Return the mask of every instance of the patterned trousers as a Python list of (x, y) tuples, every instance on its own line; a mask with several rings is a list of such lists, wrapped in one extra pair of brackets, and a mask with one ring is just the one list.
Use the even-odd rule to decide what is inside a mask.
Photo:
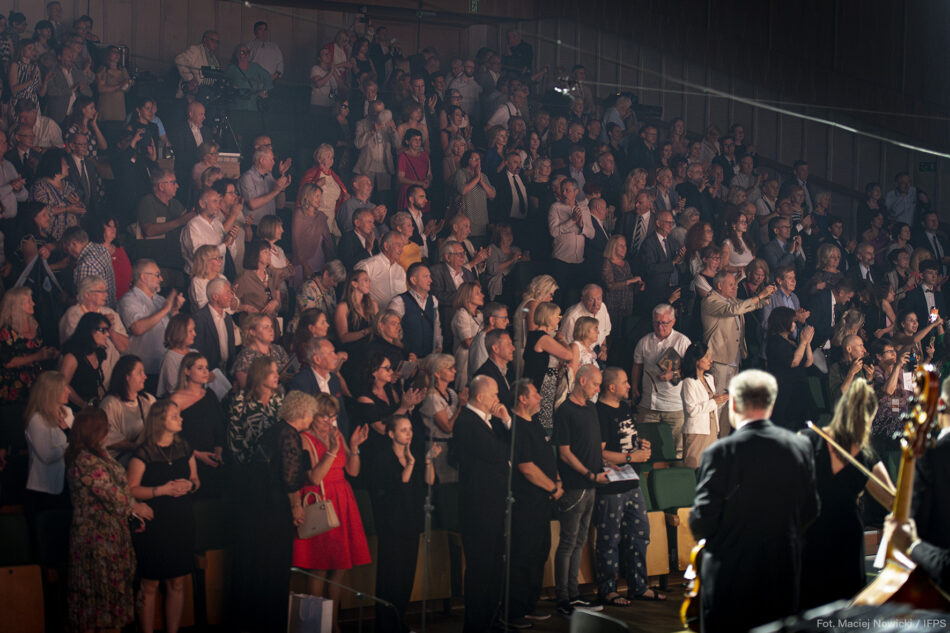
[(641, 489), (637, 487), (622, 493), (597, 495), (594, 510), (594, 520), (596, 527), (595, 554), (595, 567), (598, 596), (602, 598), (616, 591), (621, 559), (624, 564), (624, 573), (627, 580), (629, 596), (637, 596), (645, 592), (647, 587), (646, 552), (650, 537), (646, 506)]

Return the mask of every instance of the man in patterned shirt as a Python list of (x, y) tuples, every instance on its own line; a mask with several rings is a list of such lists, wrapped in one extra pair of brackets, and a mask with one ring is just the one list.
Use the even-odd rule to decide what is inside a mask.
[(113, 267), (110, 253), (102, 244), (91, 243), (85, 230), (77, 226), (68, 228), (63, 234), (63, 247), (74, 261), (73, 275), (75, 287), (79, 287), (80, 281), (86, 277), (95, 276), (100, 277), (106, 281), (108, 296), (106, 305), (114, 310), (117, 306), (116, 287)]

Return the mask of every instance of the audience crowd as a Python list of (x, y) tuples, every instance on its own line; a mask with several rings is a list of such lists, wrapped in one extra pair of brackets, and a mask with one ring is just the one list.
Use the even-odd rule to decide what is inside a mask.
[[(666, 598), (646, 584), (647, 507), (637, 482), (608, 482), (607, 472), (651, 460), (651, 443), (638, 435), (648, 425), (668, 425), (681, 465), (697, 469), (704, 451), (729, 433), (725, 389), (741, 368), (766, 368), (781, 384), (773, 421), (794, 432), (863, 378), (880, 401), (870, 440), (879, 455), (896, 448), (914, 363), (945, 361), (945, 294), (950, 248), (930, 199), (901, 172), (891, 188), (870, 182), (855, 222), (832, 214), (831, 194), (813, 183), (805, 158), (785, 173), (763, 167), (752, 139), (739, 121), (692, 136), (683, 120), (639, 122), (632, 94), (597, 95), (582, 65), (556, 78), (537, 66), (532, 46), (510, 31), (501, 50), (483, 47), (473, 59), (445, 59), (431, 46), (409, 55), (380, 26), (340, 32), (316, 53), (310, 74), (313, 165), (305, 171), (277, 153), (259, 115), (284, 81), (284, 55), (262, 21), (227, 63), (214, 30), (176, 56), (178, 109), (159, 114), (156, 97), (137, 90), (117, 47), (100, 44), (86, 15), (66, 26), (58, 1), (30, 33), (22, 13), (0, 20), (0, 50), (8, 134), (0, 135), (0, 188), (3, 296), (0, 305), (0, 468), (7, 483), (23, 468), (25, 491), (3, 486), (5, 501), (19, 498), (31, 522), (44, 510), (73, 506), (67, 617), (81, 630), (120, 628), (138, 614), (142, 631), (151, 631), (159, 585), (164, 583), (166, 630), (177, 631), (195, 538), (192, 499), (232, 500), (232, 616), (246, 629), (277, 630), (285, 617), (290, 564), (337, 583), (346, 569), (371, 562), (354, 488), (372, 498), (378, 544), (376, 594), (398, 608), (377, 614), (378, 631), (403, 631), (429, 486), (436, 504), (455, 494), (465, 555), (465, 631), (490, 629), (499, 599), (508, 469), (514, 467), (511, 628), (550, 616), (537, 609), (553, 517), (562, 524), (555, 557), (557, 612)], [(237, 90), (227, 108), (247, 161), (239, 177), (228, 178), (217, 157), (227, 140), (208, 127), (216, 81), (202, 72), (208, 66), (224, 70)], [(342, 525), (306, 540), (295, 535), (314, 496), (331, 500)], [(582, 596), (577, 583), (581, 553), (593, 521), (597, 599)], [(340, 601), (339, 587), (313, 578), (308, 590)]]

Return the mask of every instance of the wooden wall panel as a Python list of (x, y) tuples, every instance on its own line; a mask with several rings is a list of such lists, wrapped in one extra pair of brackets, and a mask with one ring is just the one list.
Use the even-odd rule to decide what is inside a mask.
[(809, 163), (810, 172), (816, 176), (826, 178), (828, 174), (828, 160), (829, 142), (828, 127), (814, 122), (802, 121), (804, 146), (802, 150), (802, 155)]
[[(684, 119), (689, 130), (700, 134), (704, 133), (707, 125), (706, 112), (706, 98), (693, 89), (689, 87), (685, 88), (687, 95), (685, 99), (686, 105)], [(686, 73), (685, 80), (691, 83), (706, 84), (706, 68), (699, 64), (687, 62), (685, 69)]]
[(189, 37), (187, 28), (183, 29), (182, 25), (189, 24), (189, 0), (162, 0), (160, 55), (163, 60), (173, 59), (176, 54), (196, 42)]
[(133, 11), (132, 0), (112, 0), (108, 10), (104, 15), (100, 27), (93, 31), (101, 36), (102, 41), (107, 43), (122, 42), (128, 39), (132, 29), (133, 20), (132, 15)]
[(779, 125), (781, 133), (779, 152), (776, 158), (785, 164), (790, 165), (796, 160), (802, 157), (803, 145), (803, 130), (801, 120), (791, 117), (781, 117)]
[(640, 85), (644, 86), (646, 89), (639, 91), (639, 98), (641, 103), (651, 105), (660, 105), (661, 101), (661, 94), (656, 90), (650, 90), (649, 88), (660, 89), (662, 84), (662, 57), (659, 51), (653, 48), (641, 47), (641, 60), (642, 68)]

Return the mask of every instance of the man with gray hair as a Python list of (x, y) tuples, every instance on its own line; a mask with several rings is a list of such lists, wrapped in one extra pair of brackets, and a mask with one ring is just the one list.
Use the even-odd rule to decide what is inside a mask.
[(64, 249), (74, 261), (73, 270), (74, 285), (78, 288), (83, 279), (92, 276), (105, 280), (108, 294), (105, 305), (114, 310), (117, 305), (117, 292), (111, 256), (107, 249), (101, 244), (92, 243), (86, 231), (80, 227), (74, 226), (64, 232), (62, 242)]
[[(342, 386), (338, 371), (342, 359), (337, 353), (332, 342), (326, 338), (317, 338), (312, 340), (307, 344), (305, 352), (305, 364), (301, 369), (287, 384), (287, 391), (301, 391), (310, 395), (315, 396), (320, 393), (325, 393), (334, 397), (337, 401), (339, 408), (337, 415), (337, 426), (345, 437), (349, 436), (350, 430), (347, 414), (344, 405)], [(347, 357), (343, 354), (343, 361)]]
[(231, 284), (223, 278), (218, 278), (209, 282), (206, 289), (208, 303), (194, 314), (195, 330), (196, 334), (193, 347), (204, 355), (208, 362), (209, 369), (220, 369), (226, 373), (235, 356), (235, 347), (238, 342), (234, 322), (229, 312), (234, 296)]
[(254, 151), (252, 165), (247, 171), (243, 173), (238, 182), (238, 189), (245, 201), (245, 215), (256, 226), (262, 217), (277, 214), (277, 209), (284, 207), (286, 202), (284, 193), (291, 183), (291, 176), (285, 173), (275, 180), (272, 174), (276, 161), (273, 150), (269, 147), (263, 147)]
[(377, 202), (392, 203), (392, 177), (395, 173), (395, 165), (393, 159), (393, 149), (396, 143), (396, 127), (390, 111), (386, 110), (382, 101), (377, 100), (370, 104), (368, 116), (357, 123), (354, 139), (355, 148), (360, 152), (353, 170), (354, 174), (365, 175), (371, 179), (373, 187), (377, 193)]
[(676, 319), (675, 311), (671, 305), (663, 303), (656, 306), (652, 312), (653, 331), (639, 340), (635, 348), (631, 378), (631, 397), (634, 402), (640, 398), (637, 414), (637, 423), (665, 423), (672, 427), (677, 459), (681, 459), (683, 454), (683, 433), (684, 415), (681, 397), (680, 368), (682, 357), (691, 342), (683, 333), (674, 330)]
[(603, 290), (599, 285), (591, 283), (584, 286), (582, 290), (581, 301), (566, 310), (559, 331), (560, 336), (569, 344), (574, 340), (573, 336), (574, 328), (577, 319), (584, 316), (593, 318), (598, 321), (599, 335), (595, 346), (600, 348), (601, 361), (606, 359), (605, 341), (611, 332), (611, 321), (603, 300)]
[(370, 279), (370, 294), (380, 307), (388, 306), (394, 297), (407, 291), (406, 278), (406, 272), (399, 263), (402, 252), (406, 242), (405, 237), (394, 231), (389, 231), (380, 241), (380, 252), (376, 255), (363, 260), (356, 264), (355, 269), (365, 271)]
[[(736, 432), (715, 442), (703, 453), (697, 475), (697, 489), (688, 525), (696, 538), (707, 540), (702, 554), (703, 586), (701, 601), (703, 627), (705, 631), (744, 631), (797, 612), (804, 531), (818, 515), (820, 503), (817, 491), (812, 447), (807, 439), (774, 425), (769, 419), (778, 391), (777, 381), (770, 373), (749, 369), (735, 376), (729, 384), (728, 417)], [(769, 583), (744, 583), (740, 592), (735, 589), (735, 578), (771, 578)]]
[(138, 226), (138, 238), (136, 244), (136, 255), (142, 258), (155, 260), (161, 268), (170, 285), (179, 287), (184, 285), (183, 267), (184, 263), (179, 246), (181, 229), (196, 215), (193, 211), (186, 212), (184, 206), (175, 196), (178, 189), (177, 179), (173, 171), (158, 167), (150, 172), (152, 192), (144, 196), (138, 203), (136, 211)]
[(157, 379), (162, 359), (165, 353), (164, 336), (170, 317), (177, 315), (186, 299), (173, 287), (165, 298), (158, 294), (161, 289), (163, 276), (157, 263), (149, 259), (138, 259), (133, 267), (132, 288), (124, 294), (119, 302), (119, 313), (125, 326), (131, 334), (129, 353), (137, 356), (142, 360), (146, 374)]
[(106, 304), (108, 289), (106, 281), (101, 277), (93, 275), (85, 277), (77, 283), (77, 303), (66, 310), (59, 322), (59, 340), (64, 343), (74, 332), (82, 316), (89, 312), (96, 312), (106, 317), (110, 325), (106, 343), (106, 358), (102, 363), (104, 382), (108, 384), (113, 368), (121, 355), (128, 350), (130, 341), (126, 330), (118, 314)]

